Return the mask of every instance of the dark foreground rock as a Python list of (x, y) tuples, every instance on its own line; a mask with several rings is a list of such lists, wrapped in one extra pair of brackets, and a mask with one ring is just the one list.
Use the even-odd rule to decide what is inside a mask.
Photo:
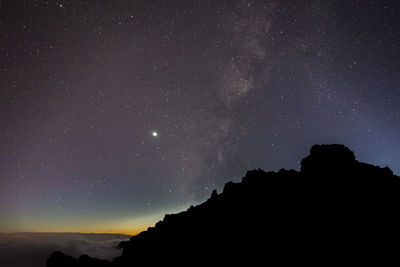
[(48, 260), (47, 262), (47, 266), (67, 267), (71, 266), (82, 267), (108, 267), (113, 266), (110, 261), (95, 259), (90, 257), (86, 255), (83, 255), (76, 259), (72, 257), (64, 255), (62, 252), (56, 251), (51, 256)]
[(283, 170), (276, 172), (265, 172), (261, 170), (248, 171), (241, 183), (227, 183), (220, 194), (214, 192), (206, 202), (178, 214), (168, 215), (154, 226), (121, 244), (122, 255), (111, 262), (101, 261), (84, 256), (74, 259), (56, 251), (47, 262), (47, 267), (96, 266), (139, 266), (160, 264), (189, 265), (223, 265), (243, 263), (249, 266), (271, 264), (306, 264), (311, 265), (376, 263), (383, 264), (390, 259), (399, 262), (397, 255), (400, 241), (400, 178), (394, 175), (389, 168), (382, 168), (357, 161), (352, 151), (341, 145), (318, 145), (311, 148), (310, 155), (301, 161), (301, 171)]

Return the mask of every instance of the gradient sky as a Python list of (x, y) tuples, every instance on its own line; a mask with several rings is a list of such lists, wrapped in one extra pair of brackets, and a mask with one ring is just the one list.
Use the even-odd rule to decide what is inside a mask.
[(389, 166), (398, 176), (400, 168), (400, 1), (332, 0), (286, 1), (212, 1), (200, 0), (172, 1), (166, 0), (40, 1), (0, 0), (0, 232), (29, 231), (121, 232), (132, 233), (151, 225), (166, 213), (179, 211), (206, 199), (214, 188), (220, 190), (228, 180), (239, 181), (248, 169), (261, 168), (268, 170), (287, 168), (299, 169), (299, 163), (313, 143), (342, 143), (354, 150), (358, 159), (381, 166)]

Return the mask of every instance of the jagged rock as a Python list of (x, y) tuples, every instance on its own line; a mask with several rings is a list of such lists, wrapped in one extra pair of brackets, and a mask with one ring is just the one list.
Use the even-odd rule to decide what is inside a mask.
[[(110, 266), (134, 266), (162, 264), (184, 265), (215, 264), (227, 265), (236, 264), (257, 265), (270, 263), (280, 265), (361, 263), (363, 258), (370, 261), (375, 257), (381, 259), (397, 259), (400, 220), (398, 215), (400, 200), (400, 178), (396, 176), (387, 168), (382, 168), (356, 161), (353, 151), (341, 145), (318, 145), (311, 148), (309, 156), (302, 160), (300, 172), (292, 170), (281, 170), (277, 172), (266, 172), (262, 170), (253, 170), (247, 172), (241, 183), (228, 182), (220, 195), (215, 190), (207, 201), (184, 212), (166, 215), (164, 220), (120, 245), (123, 249), (122, 256), (115, 259)], [(83, 264), (83, 259), (76, 260), (54, 253), (48, 262), (48, 267), (73, 265), (60, 265), (77, 261)], [(95, 262), (99, 265), (81, 265), (84, 266), (103, 266)]]

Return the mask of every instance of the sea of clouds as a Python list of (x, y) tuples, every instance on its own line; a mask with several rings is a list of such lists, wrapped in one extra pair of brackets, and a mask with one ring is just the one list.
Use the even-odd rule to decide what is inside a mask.
[(64, 254), (76, 257), (85, 254), (95, 258), (111, 260), (115, 257), (120, 256), (122, 251), (117, 248), (120, 241), (128, 240), (129, 236), (117, 234), (92, 234), (70, 233), (16, 233), (14, 234), (0, 234), (0, 266), (5, 267), (45, 267), (47, 258), (56, 250), (62, 251)]

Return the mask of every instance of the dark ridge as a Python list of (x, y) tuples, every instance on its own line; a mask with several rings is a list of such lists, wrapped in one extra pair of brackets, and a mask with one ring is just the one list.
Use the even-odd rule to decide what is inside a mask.
[(240, 183), (228, 182), (220, 195), (215, 190), (207, 201), (178, 214), (168, 214), (156, 225), (120, 244), (122, 255), (111, 262), (100, 261), (87, 257), (75, 259), (56, 252), (48, 260), (47, 267), (94, 266), (137, 266), (161, 264), (190, 265), (206, 264), (210, 265), (219, 264), (223, 265), (243, 263), (247, 265), (274, 264), (319, 264), (334, 263), (338, 264), (367, 262), (371, 263), (377, 260), (381, 264), (390, 259), (398, 261), (397, 256), (400, 240), (399, 206), (400, 202), (400, 178), (394, 175), (389, 168), (382, 168), (357, 161), (353, 152), (343, 145), (316, 145), (311, 148), (310, 153), (301, 163), (301, 171), (283, 170), (276, 172), (266, 172), (260, 169), (248, 171)]
[(82, 266), (89, 267), (109, 267), (113, 266), (111, 262), (105, 260), (101, 260), (92, 258), (87, 255), (82, 255), (77, 259), (74, 258), (70, 256), (67, 256), (62, 253), (58, 251), (55, 251), (47, 261), (47, 266), (67, 267), (71, 266), (84, 267)]

